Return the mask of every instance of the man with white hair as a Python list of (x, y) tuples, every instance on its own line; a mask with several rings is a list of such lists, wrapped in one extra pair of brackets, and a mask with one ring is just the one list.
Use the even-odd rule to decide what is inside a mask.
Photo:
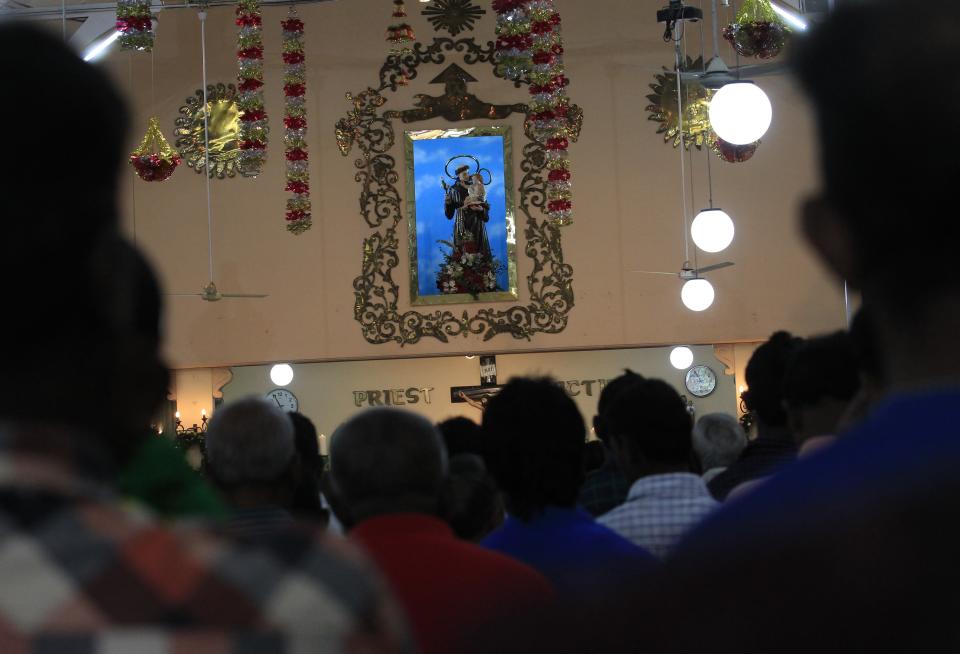
[(206, 434), (206, 470), (234, 511), (229, 527), (230, 531), (239, 536), (257, 538), (292, 526), (294, 522), (290, 512), (300, 472), (298, 458), (296, 454), (293, 425), (288, 416), (279, 409), (258, 397), (249, 397), (225, 406), (214, 414)]
[(447, 456), (438, 430), (424, 417), (397, 409), (381, 408), (361, 413), (338, 428), (332, 437), (330, 449), (332, 486), (347, 515), (338, 516), (351, 528), (349, 537), (362, 545), (384, 574), (407, 613), (423, 654), (478, 651), (476, 638), (503, 631), (506, 622), (522, 620), (552, 600), (552, 590), (544, 577), (524, 564), (455, 537), (450, 527), (438, 517), (440, 487), (447, 470)]
[(693, 448), (701, 466), (703, 482), (707, 483), (736, 461), (747, 444), (747, 437), (741, 425), (734, 417), (724, 413), (712, 413), (702, 416), (697, 422), (693, 431)]

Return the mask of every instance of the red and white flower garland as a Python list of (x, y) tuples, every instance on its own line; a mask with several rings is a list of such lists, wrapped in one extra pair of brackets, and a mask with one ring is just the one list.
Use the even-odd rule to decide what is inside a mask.
[(497, 64), (499, 74), (508, 79), (519, 79), (528, 74), (531, 68), (531, 50), (533, 43), (530, 19), (526, 8), (531, 0), (493, 0), (492, 7), (497, 14), (496, 27), (496, 42)]
[(263, 59), (262, 18), (260, 0), (238, 0), (236, 10), (236, 23), (239, 27), (237, 56), (239, 65), (238, 80), (239, 93), (237, 103), (241, 111), (239, 132), (238, 136), (241, 150), (238, 165), (243, 176), (255, 177), (261, 173), (266, 157), (267, 134), (269, 130), (267, 116), (264, 106), (263, 83)]
[(569, 124), (567, 119), (570, 106), (566, 91), (569, 81), (565, 74), (563, 59), (563, 46), (560, 28), (561, 20), (552, 0), (531, 0), (527, 6), (532, 37), (532, 69), (528, 76), (530, 83), (529, 89), (533, 99), (530, 105), (531, 119), (534, 133), (547, 149), (547, 166), (549, 170), (547, 186), (547, 212), (556, 223), (562, 225), (570, 223), (572, 214), (570, 162), (567, 150), (569, 143)]
[(154, 44), (153, 18), (151, 13), (150, 0), (118, 0), (116, 10), (116, 30), (121, 33), (118, 39), (122, 49), (129, 49), (143, 51), (151, 51)]
[(283, 34), (282, 56), (284, 63), (283, 85), (285, 100), (284, 119), (285, 133), (286, 183), (285, 190), (293, 194), (286, 202), (287, 229), (294, 234), (300, 234), (312, 227), (311, 202), (309, 196), (309, 171), (306, 132), (307, 127), (305, 101), (306, 82), (304, 44), (304, 26), (302, 21), (295, 17), (295, 11), (291, 8), (289, 17), (282, 22)]

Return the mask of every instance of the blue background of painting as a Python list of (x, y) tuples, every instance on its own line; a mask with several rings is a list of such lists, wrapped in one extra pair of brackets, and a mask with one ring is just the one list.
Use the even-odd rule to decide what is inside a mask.
[[(501, 290), (509, 290), (507, 265), (506, 210), (504, 185), (503, 136), (480, 136), (413, 140), (417, 238), (419, 296), (432, 296), (441, 294), (436, 286), (436, 276), (448, 247), (436, 241), (443, 240), (453, 242), (453, 219), (448, 220), (444, 213), (445, 194), (441, 185), (441, 178), (452, 184), (443, 167), (451, 157), (463, 154), (474, 155), (492, 174), (492, 183), (486, 187), (487, 201), (490, 205), (490, 219), (486, 226), (488, 237), (493, 255), (503, 266), (498, 275), (497, 281)], [(466, 158), (450, 165), (451, 172), (460, 165), (469, 164), (473, 173), (475, 163)]]

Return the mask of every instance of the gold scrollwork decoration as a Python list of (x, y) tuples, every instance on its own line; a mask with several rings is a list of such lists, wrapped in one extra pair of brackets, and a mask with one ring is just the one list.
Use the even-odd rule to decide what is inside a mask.
[[(355, 179), (361, 186), (359, 205), (365, 223), (374, 230), (363, 242), (361, 274), (353, 281), (355, 296), (354, 317), (360, 324), (364, 338), (372, 344), (399, 343), (402, 347), (430, 337), (444, 343), (455, 337), (481, 336), (485, 342), (501, 334), (528, 340), (535, 334), (555, 334), (564, 331), (574, 303), (573, 268), (564, 261), (561, 230), (542, 213), (546, 203), (547, 155), (542, 143), (536, 141), (527, 126), (520, 170), (518, 213), (524, 217), (524, 251), (532, 266), (526, 282), (530, 302), (501, 309), (493, 307), (459, 313), (444, 307), (429, 313), (399, 310), (400, 288), (393, 276), (400, 263), (398, 228), (403, 218), (402, 201), (397, 185), (399, 178), (394, 157), (389, 153), (397, 141), (392, 118), (419, 119), (416, 113), (379, 111), (388, 102), (382, 92), (397, 90), (399, 78), (415, 79), (420, 64), (445, 64), (446, 53), (461, 53), (466, 65), (485, 63), (494, 68), (495, 47), (492, 41), (481, 47), (471, 38), (456, 40), (438, 36), (429, 46), (416, 42), (408, 55), (388, 57), (380, 72), (380, 86), (345, 96), (352, 107), (336, 125), (336, 139), (341, 153), (348, 157), (355, 146), (358, 150)], [(569, 132), (574, 139), (580, 132), (583, 114), (575, 105), (570, 112)], [(507, 104), (511, 111), (526, 113), (526, 108)]]
[[(212, 178), (234, 177), (238, 171), (237, 164), (240, 152), (238, 134), (241, 111), (236, 101), (237, 90), (233, 84), (218, 83), (207, 85), (208, 133), (210, 170), (206, 172)], [(203, 89), (198, 89), (179, 109), (180, 117), (176, 118), (174, 134), (177, 138), (175, 144), (187, 165), (201, 175), (206, 165), (204, 130)]]

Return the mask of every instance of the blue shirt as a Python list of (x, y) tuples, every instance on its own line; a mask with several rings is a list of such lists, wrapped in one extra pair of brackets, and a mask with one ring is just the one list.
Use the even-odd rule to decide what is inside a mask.
[[(757, 489), (716, 512), (690, 533), (677, 548), (676, 555), (687, 560), (724, 551), (742, 551), (744, 547), (784, 546), (795, 538), (808, 543), (816, 534), (831, 530), (830, 538), (834, 539), (846, 532), (859, 539), (855, 526), (912, 501), (914, 494), (931, 489), (951, 487), (960, 476), (960, 427), (956, 414), (960, 404), (960, 390), (900, 395), (890, 399), (876, 409), (868, 419), (830, 447), (808, 458), (788, 466)], [(883, 540), (882, 534), (874, 534), (866, 547), (873, 551)]]
[(955, 518), (960, 514), (960, 390), (899, 395), (880, 405), (867, 420), (830, 447), (786, 467), (757, 488), (717, 510), (679, 544), (667, 562), (658, 592), (631, 604), (658, 633), (643, 633), (645, 651), (776, 652), (916, 652), (957, 651), (960, 635), (956, 617), (960, 540)]
[(527, 522), (509, 516), (503, 525), (487, 537), (481, 544), (486, 547), (517, 559), (538, 570), (552, 582), (561, 594), (596, 591), (649, 569), (653, 557), (646, 552), (600, 524), (582, 510), (549, 507), (541, 514)]

